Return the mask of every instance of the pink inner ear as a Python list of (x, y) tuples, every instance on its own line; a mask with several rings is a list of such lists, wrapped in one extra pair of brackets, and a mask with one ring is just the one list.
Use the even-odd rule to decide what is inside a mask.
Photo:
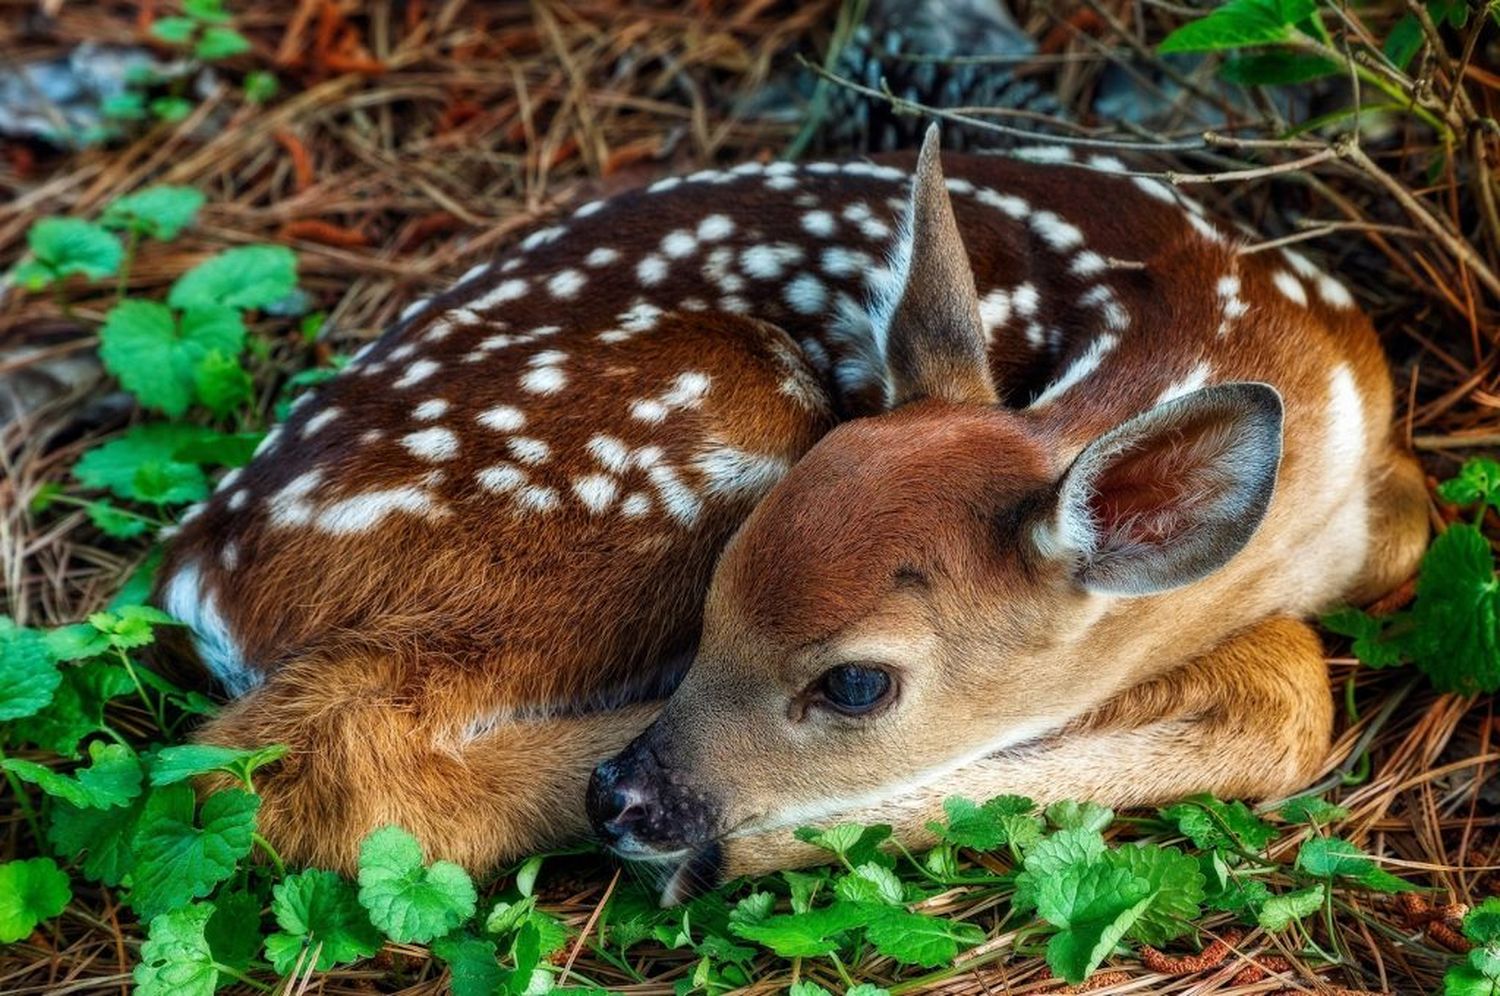
[(1225, 499), (1234, 480), (1225, 463), (1230, 458), (1234, 432), (1219, 419), (1206, 419), (1161, 433), (1129, 451), (1115, 456), (1095, 481), (1095, 489), (1088, 502), (1090, 514), (1103, 536), (1102, 547), (1160, 546), (1183, 534)]

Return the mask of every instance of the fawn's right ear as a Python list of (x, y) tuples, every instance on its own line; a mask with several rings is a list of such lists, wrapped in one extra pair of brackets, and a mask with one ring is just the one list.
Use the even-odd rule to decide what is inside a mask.
[(1036, 545), (1043, 555), (1068, 562), (1080, 587), (1097, 594), (1148, 595), (1191, 583), (1218, 569), (1247, 545), (1267, 511), (1277, 479), (1282, 449), (1282, 401), (1276, 389), (1264, 383), (1237, 382), (1208, 387), (1159, 405), (1128, 420), (1085, 447), (1059, 481), (1051, 514), (1035, 530)]
[(903, 244), (898, 247), (896, 279), (900, 288), (886, 321), (884, 349), (894, 406), (929, 398), (961, 403), (993, 404), (999, 401), (988, 366), (986, 345), (972, 269), (956, 223), (940, 161), (938, 129), (935, 124), (928, 129), (917, 164)]

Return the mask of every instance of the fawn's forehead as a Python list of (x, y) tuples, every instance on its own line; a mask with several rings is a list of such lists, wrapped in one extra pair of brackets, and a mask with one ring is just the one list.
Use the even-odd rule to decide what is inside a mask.
[(996, 514), (1048, 488), (1051, 463), (1041, 442), (1015, 414), (1000, 409), (921, 403), (882, 417), (845, 423), (818, 443), (758, 506), (724, 556), (719, 573), (723, 602), (754, 630), (796, 644), (822, 638), (867, 613), (904, 578), (958, 572), (989, 558)]

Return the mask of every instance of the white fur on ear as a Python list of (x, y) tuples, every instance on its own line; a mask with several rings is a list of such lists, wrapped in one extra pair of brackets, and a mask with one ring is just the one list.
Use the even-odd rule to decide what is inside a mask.
[(1034, 531), (1035, 546), (1046, 557), (1071, 561), (1080, 586), (1100, 594), (1147, 595), (1189, 584), (1222, 567), (1248, 543), (1264, 516), (1274, 492), (1281, 455), (1282, 401), (1276, 389), (1264, 383), (1238, 382), (1205, 388), (1168, 401), (1132, 418), (1090, 444), (1079, 454), (1058, 485), (1052, 513)]

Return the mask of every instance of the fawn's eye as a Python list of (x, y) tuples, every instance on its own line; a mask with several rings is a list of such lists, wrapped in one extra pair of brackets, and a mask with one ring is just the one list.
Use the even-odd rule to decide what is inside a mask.
[(890, 673), (877, 666), (861, 664), (848, 664), (830, 668), (819, 680), (819, 690), (824, 701), (839, 712), (856, 715), (868, 712), (887, 699), (894, 685)]

